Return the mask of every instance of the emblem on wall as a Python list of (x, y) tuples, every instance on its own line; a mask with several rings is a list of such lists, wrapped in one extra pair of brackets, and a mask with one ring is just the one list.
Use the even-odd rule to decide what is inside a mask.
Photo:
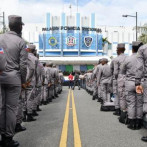
[(76, 44), (76, 38), (72, 36), (68, 36), (66, 39), (66, 42), (67, 46), (75, 46)]
[(90, 47), (93, 41), (93, 38), (89, 36), (85, 36), (87, 37), (84, 37), (84, 42), (87, 47)]
[(50, 37), (49, 40), (49, 44), (52, 46), (56, 46), (57, 44), (58, 43), (56, 38), (54, 37)]

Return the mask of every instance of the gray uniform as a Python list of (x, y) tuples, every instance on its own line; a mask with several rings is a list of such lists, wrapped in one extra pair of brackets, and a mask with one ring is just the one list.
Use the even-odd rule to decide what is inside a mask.
[(97, 80), (97, 75), (96, 77), (97, 73), (97, 66), (96, 66), (93, 71), (92, 75), (93, 83), (93, 96), (96, 97), (94, 96), (98, 95), (98, 91)]
[(11, 31), (1, 35), (0, 36), (0, 44), (4, 50), (6, 54), (6, 58), (7, 62), (6, 70), (0, 75), (1, 86), (2, 94), (2, 112), (0, 116), (0, 133), (3, 134), (8, 137), (13, 137), (15, 132), (16, 118), (17, 109), (18, 101), (21, 91), (21, 85), (22, 83), (26, 83), (27, 65), (27, 56), (28, 54), (26, 50), (25, 51), (26, 45), (26, 44), (24, 40), (16, 33), (12, 31)]
[(35, 93), (36, 83), (37, 79), (36, 81), (36, 76), (37, 70), (36, 72), (38, 64), (38, 60), (34, 55), (33, 53), (29, 53), (28, 60), (27, 75), (27, 81), (30, 81), (30, 86), (26, 88), (26, 94), (25, 92), (26, 96), (27, 103), (26, 101), (27, 113), (29, 114), (33, 113), (32, 112), (33, 107), (35, 107), (34, 109), (36, 108)]
[(142, 119), (143, 113), (143, 103), (142, 94), (138, 94), (136, 93), (135, 80), (136, 68), (136, 64), (133, 63), (137, 63), (137, 54), (135, 53), (133, 54), (129, 57), (126, 60), (123, 65), (122, 71), (123, 72), (121, 73), (126, 75), (125, 87), (126, 99), (127, 103), (128, 117), (130, 119), (134, 119), (139, 118), (137, 119)]
[(59, 70), (57, 68), (53, 68), (55, 71), (54, 70), (55, 74), (54, 82), (55, 84), (55, 88), (54, 86), (55, 91), (54, 91), (56, 96), (57, 93), (58, 95), (58, 88), (59, 76)]
[(111, 89), (112, 77), (110, 67), (108, 64), (106, 64), (102, 66), (99, 70), (98, 76), (97, 78), (98, 86), (100, 82), (101, 83), (101, 87), (102, 97), (104, 103), (106, 102), (110, 102), (110, 95), (112, 90)]
[[(98, 98), (101, 98), (102, 97), (101, 90), (101, 83), (98, 84), (98, 79), (97, 80), (97, 85), (98, 91), (97, 89), (98, 93)], [(100, 65), (97, 65), (97, 67), (94, 74), (95, 74), (96, 78), (98, 78), (98, 77), (99, 71), (102, 66), (102, 64), (98, 64)]]
[(63, 91), (62, 90), (62, 85), (64, 80), (63, 73), (59, 73), (59, 92)]
[(136, 78), (135, 83), (136, 85), (140, 85), (141, 83), (142, 78), (144, 78), (143, 87), (143, 91), (144, 89), (143, 94), (143, 109), (144, 113), (146, 113), (147, 115), (147, 44), (146, 44), (142, 46), (141, 46), (138, 51), (137, 57), (137, 61), (136, 74)]
[[(0, 47), (1, 52), (0, 55), (0, 64), (1, 62), (0, 67), (0, 72), (4, 71), (6, 66), (7, 61), (6, 63), (6, 57), (3, 49)], [(1, 89), (1, 83), (0, 85), (0, 114), (1, 112), (2, 102)]]
[(126, 55), (124, 54), (120, 54), (114, 62), (114, 75), (117, 80), (117, 86), (118, 96), (118, 100), (120, 104), (120, 108), (121, 110), (125, 110), (126, 108), (126, 104), (125, 89), (125, 74), (124, 76), (121, 72), (123, 64), (124, 63), (126, 59)]
[(43, 89), (44, 93), (43, 91), (44, 95), (43, 96), (43, 101), (45, 101), (46, 102), (48, 98), (49, 91), (48, 86), (49, 83), (50, 85), (50, 67), (44, 67), (45, 77), (44, 85)]
[(119, 109), (120, 107), (120, 105), (118, 97), (117, 85), (117, 81), (114, 74), (114, 68), (115, 60), (117, 60), (117, 57), (115, 58), (111, 61), (110, 68), (112, 76), (113, 74), (112, 78), (112, 82), (113, 92), (115, 99), (114, 104), (115, 102), (115, 109)]
[(51, 85), (50, 90), (51, 88), (51, 94), (53, 92), (52, 96), (53, 95), (54, 97), (57, 93), (56, 92), (56, 88), (58, 77), (58, 70), (56, 68), (52, 68), (50, 69), (51, 81)]
[(37, 90), (36, 88), (36, 95), (35, 93), (36, 97), (36, 104), (39, 105), (41, 104), (41, 100), (42, 88), (42, 84), (44, 80), (45, 76), (45, 74), (43, 66), (40, 62), (41, 61), (38, 61), (37, 72), (37, 81), (36, 86)]

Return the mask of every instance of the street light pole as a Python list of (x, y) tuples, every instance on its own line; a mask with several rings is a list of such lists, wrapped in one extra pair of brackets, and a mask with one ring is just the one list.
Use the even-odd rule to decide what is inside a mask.
[(122, 17), (135, 17), (136, 19), (136, 42), (138, 39), (138, 22), (137, 24), (138, 20), (138, 14), (137, 11), (135, 16), (131, 15), (122, 15)]
[(136, 11), (136, 42), (138, 38), (138, 22), (137, 24), (138, 20), (138, 15)]

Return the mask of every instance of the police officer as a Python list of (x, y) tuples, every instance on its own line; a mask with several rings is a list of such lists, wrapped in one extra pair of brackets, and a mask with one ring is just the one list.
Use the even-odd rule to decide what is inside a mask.
[(93, 75), (96, 79), (95, 78), (96, 84), (96, 89), (97, 87), (96, 93), (97, 91), (98, 100), (99, 102), (100, 95), (100, 90), (101, 92), (100, 88), (100, 84), (98, 88), (97, 78), (98, 76), (99, 70), (102, 65), (101, 63), (102, 59), (101, 58), (98, 62), (98, 64), (93, 72)]
[(44, 86), (43, 90), (44, 92), (43, 103), (45, 106), (48, 102), (48, 98), (49, 99), (51, 103), (52, 99), (53, 90), (50, 94), (51, 80), (50, 82), (51, 78), (50, 71), (52, 64), (53, 63), (47, 62), (45, 68), (44, 66), (45, 75)]
[(59, 79), (58, 77), (59, 81), (59, 95), (62, 91), (62, 86), (64, 81), (64, 77), (62, 72), (63, 71), (59, 70)]
[(79, 74), (78, 71), (75, 72), (74, 81), (73, 91), (77, 83), (79, 91), (80, 89), (80, 87)]
[(54, 84), (54, 96), (57, 97), (58, 97), (58, 92), (57, 94), (58, 89), (57, 91), (58, 87), (58, 77), (59, 71), (56, 67), (56, 65), (54, 65), (52, 66), (51, 75), (54, 82), (53, 86)]
[[(98, 102), (102, 102), (102, 98), (101, 87), (101, 83), (102, 82), (98, 83), (98, 79), (97, 78), (98, 93)], [(99, 60), (99, 65), (97, 66), (96, 77), (99, 78), (98, 77), (99, 72), (102, 67), (102, 59)]]
[(133, 54), (125, 60), (125, 61), (122, 68), (122, 74), (124, 74), (126, 75), (125, 88), (126, 97), (127, 105), (127, 109), (128, 117), (130, 121), (129, 122), (128, 128), (135, 130), (136, 129), (140, 129), (142, 125), (143, 109), (143, 99), (142, 94), (137, 94), (136, 92), (135, 83), (136, 65), (135, 63), (137, 63), (137, 52), (139, 48), (139, 47), (143, 45), (141, 42), (133, 42), (132, 45), (132, 52)]
[[(41, 98), (42, 90), (42, 86), (44, 82), (45, 78), (45, 73), (44, 68), (41, 62), (38, 60), (37, 73), (37, 85), (36, 83), (37, 90), (36, 94), (37, 104), (37, 109), (35, 110), (40, 111), (42, 110), (39, 108), (39, 107), (41, 103)], [(39, 56), (37, 53), (37, 57), (39, 60)]]
[[(137, 58), (136, 74), (135, 79), (136, 91), (138, 94), (142, 94), (143, 92), (143, 108), (144, 106), (143, 110), (146, 116), (147, 114), (147, 44), (146, 44), (142, 46), (141, 46), (138, 51)], [(147, 136), (145, 136), (141, 138), (143, 141), (147, 142)], [(144, 79), (143, 87), (141, 84), (141, 81), (143, 77)]]
[[(0, 47), (0, 64), (1, 62), (0, 69), (0, 75), (5, 69), (7, 61), (6, 63), (6, 57), (4, 51), (4, 49)], [(1, 112), (2, 103), (1, 90), (1, 83), (0, 85), (0, 114)]]
[(20, 146), (18, 142), (13, 140), (13, 137), (15, 133), (16, 119), (16, 113), (18, 104), (18, 100), (21, 93), (21, 84), (24, 89), (26, 86), (27, 63), (27, 58), (28, 54), (26, 50), (26, 45), (25, 41), (21, 38), (22, 26), (23, 24), (22, 19), (20, 16), (12, 15), (8, 17), (9, 21), (9, 25), (10, 31), (4, 34), (0, 35), (0, 46), (3, 48), (6, 55), (7, 64), (6, 69), (0, 76), (2, 95), (2, 112), (0, 116), (0, 131), (2, 138), (2, 142), (3, 146), (10, 147), (15, 147)]
[(123, 64), (125, 61), (127, 57), (124, 53), (125, 51), (125, 44), (121, 43), (122, 44), (118, 44), (117, 49), (117, 54), (119, 54), (119, 55), (115, 61), (114, 64), (114, 75), (116, 80), (117, 78), (117, 86), (118, 96), (118, 100), (120, 104), (121, 115), (119, 119), (119, 122), (124, 123), (125, 123), (126, 115), (126, 104), (125, 89), (125, 74), (124, 76), (121, 72)]
[(104, 58), (103, 58), (101, 62), (102, 62), (102, 66), (99, 71), (97, 81), (98, 79), (97, 83), (98, 81), (98, 86), (101, 82), (101, 88), (102, 96), (103, 104), (107, 103), (105, 102), (110, 102), (110, 99), (111, 89), (110, 89), (112, 81), (112, 77), (110, 69), (110, 66), (108, 64), (108, 59)]
[(35, 109), (36, 107), (36, 105), (34, 101), (35, 101), (35, 91), (37, 80), (37, 72), (38, 60), (34, 55), (34, 53), (36, 46), (32, 44), (29, 44), (27, 50), (29, 52), (28, 59), (27, 74), (27, 87), (25, 92), (26, 102), (26, 110), (24, 112), (24, 119), (25, 121), (26, 117), (28, 122), (37, 120), (32, 117), (35, 116), (31, 114), (33, 114), (33, 106), (35, 105)]
[[(120, 116), (120, 107), (118, 95), (117, 86), (117, 79), (115, 78), (114, 71), (114, 65), (117, 59), (117, 57), (113, 59), (112, 60), (110, 66), (110, 68), (112, 76), (112, 82), (113, 94), (115, 98), (114, 102), (115, 104), (115, 112), (112, 114), (115, 115)], [(119, 52), (117, 52), (117, 55), (119, 55)]]
[[(96, 64), (93, 70), (92, 76), (93, 84), (93, 96), (92, 100), (95, 100), (98, 94), (97, 80), (96, 75), (97, 68), (97, 64)], [(99, 62), (98, 63), (99, 65)]]

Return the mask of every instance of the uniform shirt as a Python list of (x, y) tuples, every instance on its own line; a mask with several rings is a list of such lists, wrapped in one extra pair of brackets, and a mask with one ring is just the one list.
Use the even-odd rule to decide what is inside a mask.
[(4, 71), (6, 66), (6, 62), (7, 64), (6, 60), (6, 56), (4, 52), (3, 48), (0, 47), (0, 71)]
[(74, 80), (79, 80), (79, 74), (76, 73), (74, 77)]
[(111, 84), (112, 80), (111, 82), (112, 78), (112, 74), (111, 73), (110, 66), (108, 64), (104, 64), (99, 70), (97, 81), (99, 85), (101, 83), (106, 83)]
[(27, 82), (31, 82), (33, 78), (35, 71), (35, 65), (32, 60), (32, 58), (29, 52), (28, 56), (27, 67), (27, 73), (26, 80)]
[(16, 33), (12, 31), (10, 31), (4, 34), (0, 35), (0, 47), (2, 47), (3, 48), (6, 55), (7, 66), (6, 67), (5, 71), (0, 75), (0, 79), (1, 83), (6, 84), (10, 84), (19, 85), (23, 83), (26, 83), (27, 68), (27, 64), (28, 54), (26, 50), (26, 44), (24, 40)]
[(122, 53), (122, 54), (119, 55), (114, 61), (114, 76), (117, 78), (119, 74), (121, 74), (122, 67), (124, 62), (125, 62), (127, 56), (126, 55)]
[(42, 64), (42, 62), (41, 64), (39, 60), (38, 62), (37, 71), (37, 87), (41, 87), (45, 77), (44, 68)]
[(27, 75), (27, 79), (26, 77), (27, 81), (29, 76), (30, 76), (30, 72), (28, 72), (32, 70), (28, 67), (31, 67), (28, 65), (32, 64), (33, 70), (34, 70), (33, 75), (31, 78), (30, 85), (34, 87), (35, 85), (36, 87), (37, 81), (37, 73), (38, 59), (39, 58), (35, 57), (33, 53), (29, 53), (28, 56), (28, 61), (27, 72), (28, 70)]
[(59, 82), (63, 83), (62, 82), (64, 81), (64, 78), (63, 73), (59, 73)]
[(141, 46), (138, 51), (137, 56), (136, 71), (135, 80), (136, 78), (135, 83), (136, 85), (140, 85), (141, 83), (141, 79), (143, 78), (147, 78), (147, 44), (146, 44), (142, 46)]
[(102, 64), (98, 64), (100, 65), (97, 65), (93, 72), (93, 77), (97, 77), (99, 72), (100, 67), (101, 69)]
[(135, 81), (136, 68), (137, 58), (137, 53), (133, 53), (129, 58), (128, 56), (124, 63), (122, 67), (122, 69), (121, 73), (125, 75), (126, 75), (126, 79), (131, 81)]
[(44, 84), (47, 84), (45, 85), (49, 84), (51, 79), (50, 74), (50, 67), (44, 67), (45, 79)]

